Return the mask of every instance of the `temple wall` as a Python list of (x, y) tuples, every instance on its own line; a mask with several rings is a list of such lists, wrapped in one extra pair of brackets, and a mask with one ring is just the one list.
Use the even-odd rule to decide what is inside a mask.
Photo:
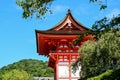
[[(78, 80), (80, 77), (81, 66), (79, 66), (79, 69), (75, 72), (77, 73), (72, 73), (71, 64), (68, 63), (70, 62), (58, 62), (59, 66), (58, 64), (58, 74), (57, 72), (58, 76), (58, 80), (69, 80), (71, 78), (71, 80)], [(70, 77), (70, 76), (71, 76), (72, 77)]]

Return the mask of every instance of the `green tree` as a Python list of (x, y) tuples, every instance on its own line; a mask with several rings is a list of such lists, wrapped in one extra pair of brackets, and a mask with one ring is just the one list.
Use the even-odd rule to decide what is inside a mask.
[[(95, 23), (92, 27), (92, 31), (87, 32), (84, 34), (79, 36), (77, 40), (73, 43), (76, 44), (78, 44), (82, 39), (84, 37), (89, 34), (92, 34), (93, 36), (96, 40), (94, 41), (89, 41), (84, 43), (84, 46), (81, 46), (80, 50), (79, 51), (83, 51), (84, 54), (83, 54), (82, 58), (79, 58), (77, 62), (73, 64), (73, 68), (74, 72), (78, 69), (77, 63), (82, 61), (82, 72), (83, 70), (82, 76), (92, 76), (96, 74), (96, 75), (103, 72), (104, 71), (112, 66), (114, 65), (112, 64), (117, 64), (119, 61), (115, 56), (116, 54), (119, 55), (119, 51), (120, 47), (119, 48), (119, 43), (120, 35), (119, 37), (120, 27), (120, 15), (119, 15), (115, 17), (114, 17), (111, 19), (107, 19), (106, 17), (102, 19), (95, 22)], [(118, 42), (115, 41), (119, 40), (118, 41)], [(99, 64), (100, 66), (97, 65)], [(83, 52), (79, 52), (81, 53)], [(119, 57), (118, 55), (117, 57)], [(91, 64), (92, 62), (92, 66)], [(117, 63), (116, 62), (117, 60)]]
[(81, 79), (84, 80), (120, 80), (120, 75), (119, 77), (120, 73), (120, 65), (115, 69), (111, 69), (97, 76), (91, 78), (85, 79)]
[[(48, 12), (52, 13), (50, 9), (50, 6), (53, 1), (56, 1), (54, 0), (16, 0), (16, 4), (21, 7), (22, 7), (23, 11), (23, 18), (26, 18), (31, 17), (35, 14), (37, 18), (41, 18)], [(101, 10), (106, 8), (107, 6), (106, 1), (108, 0), (88, 0), (93, 3), (98, 3), (101, 7), (100, 8)]]
[(119, 64), (120, 62), (120, 31), (113, 32), (111, 31), (109, 32), (108, 32), (102, 35), (98, 41), (89, 41), (85, 42), (79, 50), (80, 54), (81, 52), (83, 56), (81, 61), (82, 63), (82, 75), (84, 76), (88, 76), (88, 77), (92, 76), (97, 75), (111, 68), (113, 68)]
[(113, 31), (114, 32), (119, 30), (120, 28), (120, 14), (118, 15), (117, 16), (112, 18), (113, 19), (107, 19), (109, 18), (105, 17), (103, 19), (96, 21), (95, 22), (92, 26), (92, 28), (95, 33), (92, 34), (94, 35), (96, 39), (100, 39), (98, 38), (102, 36), (101, 35), (109, 31)]
[(107, 7), (107, 0), (89, 0), (90, 2), (99, 4), (100, 6), (100, 10), (106, 9)]
[(40, 60), (26, 59), (22, 59), (24, 60), (20, 60), (19, 62), (16, 62), (12, 64), (5, 66), (4, 67), (0, 69), (0, 76), (5, 73), (7, 72), (11, 72), (10, 71), (15, 69), (19, 70), (23, 70), (32, 75), (35, 77), (45, 77), (46, 76), (47, 77), (54, 76), (54, 72), (52, 68), (48, 67), (48, 62), (47, 61), (45, 62)]
[(93, 36), (97, 41), (101, 36), (101, 35), (107, 32), (112, 31), (114, 32), (119, 30), (120, 28), (120, 14), (118, 15), (117, 16), (112, 18), (113, 19), (107, 19), (109, 18), (105, 17), (103, 19), (96, 21), (95, 22), (92, 26), (92, 30), (87, 32), (82, 35), (78, 36), (76, 41), (74, 43), (75, 45), (79, 43), (83, 38), (84, 37), (89, 34), (93, 35)]
[(15, 70), (13, 70), (9, 72), (4, 73), (1, 77), (2, 80), (32, 80), (32, 79), (31, 75), (26, 72), (26, 71), (14, 69)]
[(23, 12), (23, 18), (26, 18), (32, 16), (34, 14), (36, 14), (36, 17), (39, 18), (40, 18), (46, 14), (46, 12), (49, 12), (47, 11), (51, 12), (51, 10), (49, 8), (52, 1), (55, 1), (53, 0), (16, 0), (16, 4), (20, 6), (21, 8), (22, 6)]
[(45, 72), (44, 76), (46, 77), (50, 76), (48, 77), (53, 77), (53, 70), (52, 72), (51, 68), (48, 68)]

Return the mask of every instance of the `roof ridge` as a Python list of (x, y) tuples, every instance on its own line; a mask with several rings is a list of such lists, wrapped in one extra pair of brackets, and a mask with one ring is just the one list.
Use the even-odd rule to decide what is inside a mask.
[(86, 30), (91, 30), (91, 29), (85, 26), (77, 20), (76, 21), (76, 17), (75, 19), (72, 14), (70, 9), (68, 9), (67, 12), (66, 16), (61, 20), (60, 19), (60, 23), (59, 21), (55, 26), (50, 29), (49, 29), (45, 31), (49, 31), (53, 30), (51, 31), (55, 30), (59, 30), (60, 29), (60, 25), (62, 27), (61, 25), (63, 25), (67, 18), (68, 19), (70, 16), (71, 18), (75, 23), (75, 24), (79, 25), (75, 27), (79, 28), (80, 25), (81, 27), (82, 28)]

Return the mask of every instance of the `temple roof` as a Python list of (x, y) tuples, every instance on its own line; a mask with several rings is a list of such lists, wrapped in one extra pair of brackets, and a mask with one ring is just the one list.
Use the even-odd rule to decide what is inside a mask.
[(62, 30), (56, 31), (44, 31), (36, 30), (37, 33), (46, 34), (59, 35), (79, 35), (87, 32), (89, 31), (80, 31), (76, 30), (72, 31), (66, 31)]
[[(88, 28), (83, 25), (75, 19), (72, 15), (70, 10), (69, 9), (64, 19), (62, 20), (56, 25), (52, 28), (47, 30), (35, 30), (36, 34), (37, 50), (37, 52), (41, 55), (49, 56), (50, 51), (56, 48), (56, 45), (60, 42), (62, 42), (61, 39), (68, 40), (68, 42), (66, 43), (73, 42), (77, 37), (77, 35), (80, 35), (85, 33), (89, 31), (90, 31), (92, 30)], [(89, 37), (88, 35), (87, 39)]]
[(42, 31), (44, 30), (36, 30), (36, 33), (47, 34), (49, 34), (60, 35), (58, 34), (62, 35), (60, 34), (65, 35), (76, 34), (74, 35), (82, 34), (88, 31), (90, 31), (92, 30), (88, 28), (76, 20), (72, 15), (70, 10), (68, 10), (68, 11), (64, 19), (63, 19), (56, 25), (52, 28), (47, 30)]

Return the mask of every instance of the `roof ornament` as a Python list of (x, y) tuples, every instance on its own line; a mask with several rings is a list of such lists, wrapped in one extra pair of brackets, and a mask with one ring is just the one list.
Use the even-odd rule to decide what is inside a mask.
[(68, 25), (69, 26), (71, 26), (71, 22), (69, 20)]
[(71, 10), (69, 8), (67, 14), (71, 13)]

